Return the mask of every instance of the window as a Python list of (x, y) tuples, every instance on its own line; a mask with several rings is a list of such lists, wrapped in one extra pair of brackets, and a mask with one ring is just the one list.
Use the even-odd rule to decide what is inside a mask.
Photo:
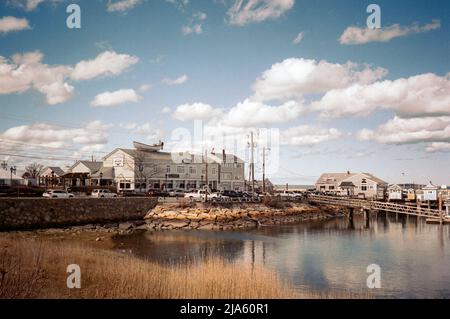
[(195, 175), (196, 173), (196, 168), (194, 167), (189, 167), (189, 174), (191, 174)]
[(170, 174), (171, 173), (171, 169), (170, 166), (167, 166), (166, 169), (166, 173)]
[(214, 166), (212, 169), (212, 174), (216, 174), (216, 169)]
[(361, 185), (361, 190), (363, 191), (367, 191), (367, 186), (363, 185), (362, 187)]
[(334, 190), (336, 188), (333, 186), (329, 186), (329, 190)]
[(185, 172), (185, 167), (183, 166), (177, 166), (177, 173), (182, 174), (186, 173)]

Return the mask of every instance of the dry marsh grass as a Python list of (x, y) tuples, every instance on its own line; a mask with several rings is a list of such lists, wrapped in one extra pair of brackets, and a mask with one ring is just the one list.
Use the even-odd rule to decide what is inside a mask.
[[(310, 291), (296, 292), (286, 283), (280, 280), (276, 273), (260, 266), (253, 267), (242, 263), (233, 263), (217, 258), (188, 264), (162, 265), (132, 256), (71, 241), (54, 241), (38, 239), (27, 239), (11, 237), (0, 238), (0, 299), (49, 298), (131, 299), (268, 299), (291, 298), (338, 299), (371, 298), (366, 294), (357, 294), (348, 292), (336, 293), (323, 293)], [(81, 269), (81, 289), (68, 289), (66, 285), (68, 274), (66, 270), (69, 264), (78, 264)]]
[[(0, 270), (0, 298), (140, 298), (163, 299), (167, 298), (182, 299), (215, 298), (225, 299), (244, 298), (294, 298), (295, 294), (287, 286), (283, 285), (274, 273), (262, 268), (254, 268), (241, 264), (232, 264), (220, 259), (210, 259), (203, 263), (195, 263), (188, 265), (164, 266), (134, 257), (110, 251), (106, 251), (76, 244), (18, 240), (12, 241), (0, 240), (1, 257)], [(66, 267), (71, 264), (78, 264), (81, 269), (81, 289), (68, 289), (66, 285), (67, 276)]]

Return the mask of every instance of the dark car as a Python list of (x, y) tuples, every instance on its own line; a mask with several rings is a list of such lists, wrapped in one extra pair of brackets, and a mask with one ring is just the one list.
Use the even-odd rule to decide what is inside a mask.
[(118, 192), (118, 196), (121, 197), (144, 197), (145, 195), (145, 193), (141, 193), (137, 192), (134, 190), (122, 190)]
[(237, 198), (241, 197), (238, 192), (231, 190), (225, 190), (220, 193), (223, 197), (224, 196), (231, 198)]
[(169, 197), (169, 192), (162, 190), (156, 189), (152, 189), (154, 190), (149, 190), (146, 194), (146, 196), (151, 197)]

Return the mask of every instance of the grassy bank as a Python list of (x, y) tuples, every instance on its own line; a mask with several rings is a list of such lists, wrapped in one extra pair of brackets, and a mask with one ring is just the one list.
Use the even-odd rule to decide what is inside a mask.
[[(73, 242), (54, 242), (37, 240), (9, 239), (0, 239), (0, 298), (195, 298), (291, 298), (296, 297), (292, 290), (281, 282), (274, 273), (262, 268), (254, 268), (241, 264), (232, 264), (220, 259), (212, 259), (202, 263), (179, 266), (163, 266), (130, 256), (114, 252), (81, 245)], [(78, 264), (81, 269), (81, 289), (68, 289), (66, 285), (67, 274), (66, 267), (70, 264)]]

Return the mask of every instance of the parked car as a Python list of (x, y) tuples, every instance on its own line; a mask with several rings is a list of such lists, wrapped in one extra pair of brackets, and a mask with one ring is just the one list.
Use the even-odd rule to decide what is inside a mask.
[(76, 196), (72, 193), (68, 192), (64, 190), (47, 190), (43, 195), (43, 197), (50, 198), (73, 198)]
[(238, 192), (231, 190), (225, 190), (221, 192), (220, 195), (223, 196), (231, 198), (236, 198), (243, 197)]
[(134, 190), (122, 190), (118, 192), (118, 196), (121, 197), (143, 197), (147, 195), (144, 193), (140, 193)]
[(146, 196), (153, 197), (169, 197), (169, 192), (163, 190), (155, 189), (151, 189), (153, 190), (149, 190), (146, 194)]
[(181, 190), (170, 190), (168, 193), (170, 197), (184, 197), (185, 193), (185, 191)]
[(194, 201), (198, 201), (205, 200), (206, 194), (208, 197), (208, 199), (213, 201), (220, 200), (225, 197), (222, 196), (218, 193), (212, 193), (208, 192), (205, 190), (196, 190), (198, 191), (186, 193), (183, 197), (188, 198)]
[(117, 196), (117, 194), (110, 191), (111, 190), (105, 189), (94, 189), (91, 194), (91, 197), (98, 198), (116, 198)]

